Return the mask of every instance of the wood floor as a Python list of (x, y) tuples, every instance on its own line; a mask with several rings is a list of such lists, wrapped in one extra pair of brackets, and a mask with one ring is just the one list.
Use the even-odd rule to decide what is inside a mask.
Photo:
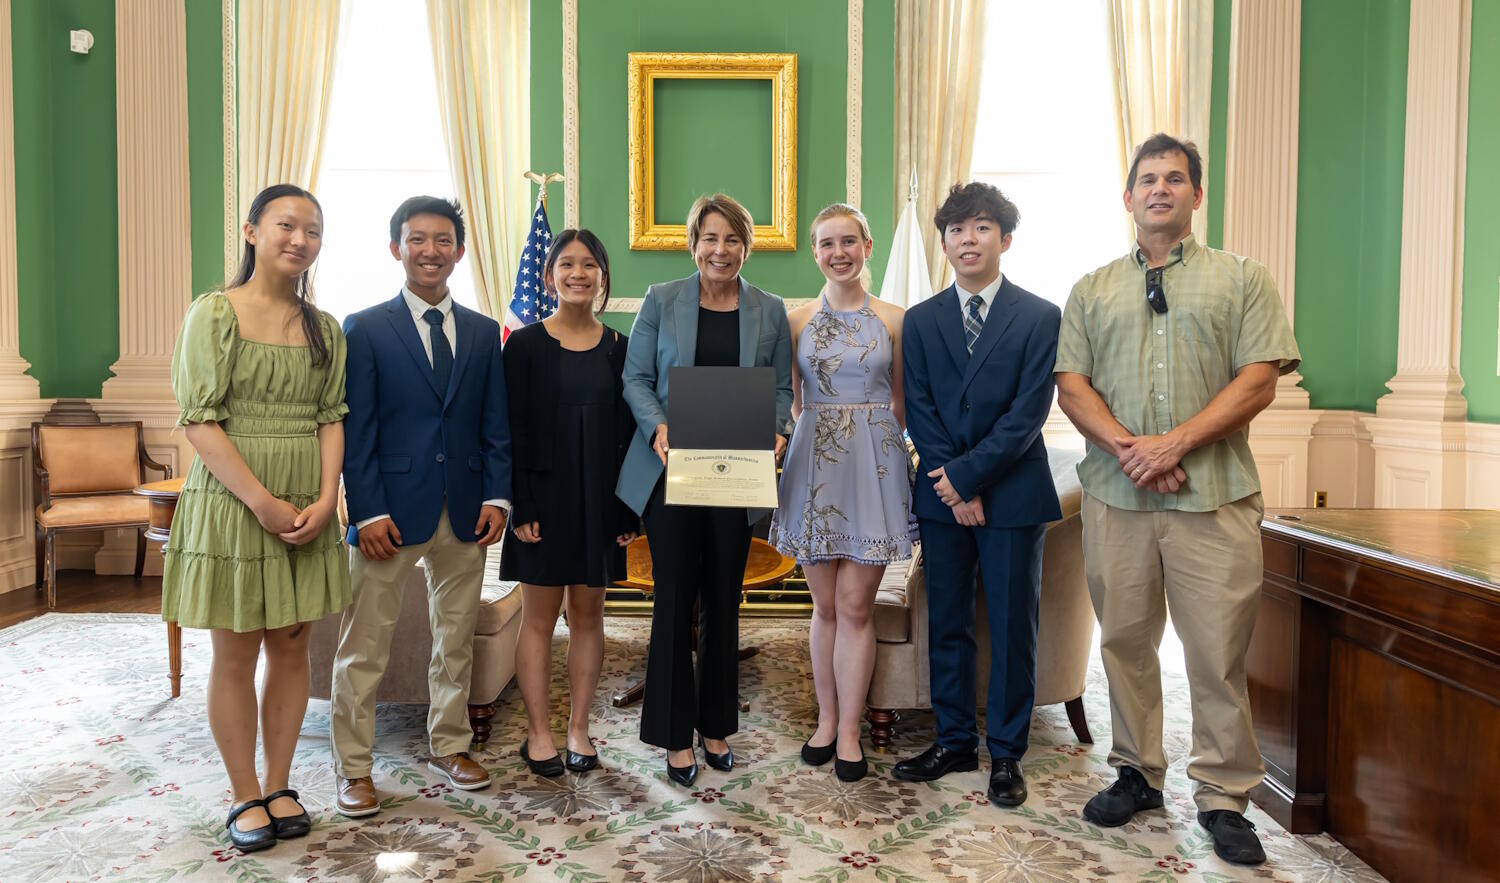
[[(58, 571), (57, 606), (54, 612), (67, 613), (98, 612), (161, 613), (161, 577), (143, 577), (138, 583), (131, 575), (115, 576), (96, 575), (89, 571)], [(31, 586), (0, 594), (0, 630), (48, 612), (44, 595)]]

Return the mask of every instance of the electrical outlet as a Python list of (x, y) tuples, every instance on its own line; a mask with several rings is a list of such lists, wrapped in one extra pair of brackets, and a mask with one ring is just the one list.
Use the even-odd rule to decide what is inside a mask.
[(1314, 508), (1326, 508), (1328, 504), (1327, 499), (1327, 492), (1323, 490), (1318, 490), (1314, 492)]

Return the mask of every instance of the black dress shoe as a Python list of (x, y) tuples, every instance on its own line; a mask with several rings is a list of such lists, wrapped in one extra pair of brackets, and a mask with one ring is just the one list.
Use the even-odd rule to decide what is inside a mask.
[(952, 751), (938, 744), (934, 744), (920, 755), (897, 763), (893, 769), (893, 776), (899, 780), (913, 782), (923, 782), (935, 780), (951, 772), (962, 772), (978, 770), (978, 760), (976, 751)]
[(520, 749), (520, 755), (533, 774), (550, 778), (562, 775), (564, 771), (564, 765), (562, 759), (555, 755), (545, 760), (535, 760), (529, 754), (527, 740), (523, 740)]
[(231, 810), (226, 821), (226, 827), (231, 843), (243, 852), (251, 852), (275, 845), (277, 839), (273, 822), (252, 830), (243, 830), (236, 827), (235, 821), (246, 810), (257, 807), (264, 808), (266, 800), (252, 800), (239, 805)]
[(840, 781), (848, 783), (857, 781), (865, 777), (868, 772), (868, 764), (861, 747), (861, 757), (855, 761), (847, 761), (841, 758), (836, 758), (834, 763), (836, 776)]
[(1027, 787), (1018, 761), (1008, 758), (1003, 758), (998, 760), (992, 760), (992, 766), (987, 793), (987, 798), (992, 804), (1010, 807), (1021, 806), (1027, 798)]
[(700, 742), (707, 764), (714, 769), (727, 772), (732, 770), (734, 761), (732, 749), (728, 748), (727, 743), (725, 752), (717, 754), (709, 751), (702, 736), (700, 734)]
[(279, 817), (271, 813), (270, 804), (281, 797), (288, 797), (297, 802), (301, 808), (298, 792), (291, 789), (284, 789), (268, 795), (263, 799), (277, 839), (290, 839), (303, 836), (310, 832), (312, 825), (310, 817), (304, 808), (295, 816)]
[(696, 762), (684, 767), (673, 766), (668, 759), (667, 766), (669, 779), (674, 782), (685, 787), (691, 787), (695, 781), (698, 771), (698, 766)]
[(801, 757), (804, 762), (812, 766), (820, 766), (835, 758), (836, 750), (836, 741), (825, 746), (811, 746), (810, 739), (801, 747)]
[(1245, 865), (1258, 865), (1267, 860), (1263, 848), (1255, 832), (1255, 826), (1241, 814), (1230, 810), (1215, 810), (1206, 812), (1199, 812), (1197, 816), (1198, 823), (1212, 835), (1215, 854), (1225, 861)]
[(1102, 827), (1118, 827), (1129, 821), (1137, 811), (1163, 807), (1163, 796), (1160, 790), (1151, 788), (1140, 771), (1128, 765), (1119, 767), (1119, 777), (1115, 783), (1089, 800), (1083, 811), (1084, 819)]
[(590, 771), (599, 767), (599, 762), (597, 754), (585, 754), (568, 749), (565, 755), (564, 765), (568, 770), (579, 773)]

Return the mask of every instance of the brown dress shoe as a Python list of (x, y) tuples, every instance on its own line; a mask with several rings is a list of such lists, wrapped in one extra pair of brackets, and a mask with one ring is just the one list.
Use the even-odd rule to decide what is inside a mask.
[(482, 766), (471, 759), (467, 753), (460, 752), (451, 755), (431, 758), (428, 763), (429, 769), (446, 777), (453, 787), (463, 790), (472, 790), (481, 789), (489, 785), (491, 780), (489, 772)]
[(379, 811), (379, 800), (371, 778), (367, 776), (351, 779), (336, 776), (336, 810), (348, 818), (357, 818), (373, 815)]

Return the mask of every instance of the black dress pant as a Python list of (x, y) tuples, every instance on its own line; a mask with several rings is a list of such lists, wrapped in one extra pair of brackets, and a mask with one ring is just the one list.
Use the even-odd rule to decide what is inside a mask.
[[(738, 613), (751, 534), (745, 509), (664, 505), (665, 477), (658, 483), (643, 515), (652, 558), (654, 598), (641, 722), (641, 741), (672, 751), (694, 747), (693, 730), (707, 738), (722, 739), (738, 730)], [(699, 608), (696, 674), (693, 665), (692, 625), (695, 600)]]

